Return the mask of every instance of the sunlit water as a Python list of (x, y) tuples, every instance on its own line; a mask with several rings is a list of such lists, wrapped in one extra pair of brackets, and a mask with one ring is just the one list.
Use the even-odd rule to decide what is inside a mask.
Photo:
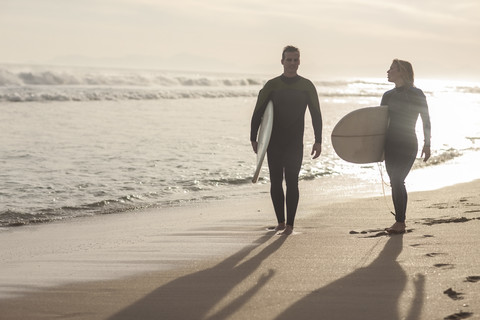
[[(202, 201), (257, 195), (260, 186), (251, 184), (255, 158), (249, 143), (250, 119), (258, 91), (267, 77), (247, 75), (182, 73), (155, 71), (75, 69), (17, 66), (0, 66), (0, 146), (0, 226), (13, 226), (80, 216), (120, 212), (151, 207), (176, 206)], [(480, 90), (477, 84), (417, 80), (417, 86), (425, 91), (429, 103), (432, 123), (432, 158), (426, 166), (419, 160), (407, 181), (412, 190), (430, 189), (444, 185), (479, 178), (480, 174), (474, 163), (478, 158), (480, 130)], [(376, 164), (358, 165), (345, 162), (336, 156), (330, 142), (330, 133), (340, 118), (350, 111), (363, 107), (378, 105), (382, 94), (393, 86), (382, 79), (359, 79), (336, 81), (315, 81), (319, 94), (324, 122), (323, 152), (319, 160), (311, 160), (309, 155), (313, 137), (310, 120), (307, 112), (304, 163), (301, 173), (302, 183), (308, 184), (311, 179), (320, 182), (322, 196), (368, 195), (381, 189), (382, 166)], [(266, 166), (261, 175), (260, 184), (269, 183)], [(421, 144), (423, 137), (419, 120), (417, 133)]]

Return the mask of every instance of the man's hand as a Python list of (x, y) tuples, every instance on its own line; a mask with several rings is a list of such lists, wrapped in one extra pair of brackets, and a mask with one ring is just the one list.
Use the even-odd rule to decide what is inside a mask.
[(313, 155), (313, 158), (311, 159), (315, 159), (319, 157), (321, 153), (322, 148), (321, 143), (318, 143), (318, 142), (314, 144), (312, 148), (311, 155)]
[(251, 144), (254, 152), (257, 153), (258, 143), (257, 141), (251, 141)]
[(425, 154), (425, 156), (423, 161), (426, 162), (430, 158), (431, 154), (430, 146), (423, 145), (425, 146), (423, 147), (421, 156), (422, 158)]

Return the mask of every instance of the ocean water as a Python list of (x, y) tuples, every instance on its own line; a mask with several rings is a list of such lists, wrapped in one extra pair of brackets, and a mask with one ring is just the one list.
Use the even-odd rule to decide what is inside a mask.
[[(265, 81), (276, 75), (216, 74), (191, 72), (0, 65), (0, 227), (5, 228), (101, 214), (138, 212), (145, 208), (189, 205), (197, 202), (258, 195), (259, 189), (268, 184), (268, 169), (263, 168), (259, 186), (251, 183), (255, 159), (249, 140), (250, 119), (258, 92)], [(427, 94), (432, 122), (432, 159), (426, 164), (418, 160), (413, 171), (425, 174), (423, 180), (442, 179), (447, 183), (462, 175), (464, 180), (480, 178), (480, 172), (473, 163), (480, 153), (480, 83), (417, 79), (416, 85)], [(317, 160), (311, 160), (309, 155), (314, 136), (307, 111), (304, 160), (300, 178), (304, 181), (316, 180), (326, 182), (322, 193), (334, 196), (340, 190), (354, 189), (358, 195), (368, 194), (374, 184), (378, 192), (383, 168), (375, 164), (361, 165), (347, 163), (336, 156), (329, 141), (332, 128), (343, 115), (358, 108), (379, 105), (382, 93), (393, 87), (384, 79), (356, 79), (330, 80), (310, 78), (317, 86), (324, 122), (322, 156)], [(431, 173), (434, 168), (451, 168), (452, 163), (460, 163), (450, 175)], [(423, 140), (420, 119), (418, 125), (418, 139)], [(464, 175), (456, 174), (455, 170), (469, 173)]]

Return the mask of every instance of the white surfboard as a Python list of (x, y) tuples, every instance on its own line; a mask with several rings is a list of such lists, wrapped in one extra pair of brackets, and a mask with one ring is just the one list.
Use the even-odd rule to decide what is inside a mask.
[(273, 103), (271, 100), (267, 105), (261, 123), (258, 136), (258, 142), (256, 163), (256, 167), (252, 181), (253, 183), (257, 182), (267, 150), (271, 135), (272, 131), (273, 123)]
[(380, 162), (384, 160), (384, 150), (386, 135), (388, 124), (388, 106), (381, 106), (379, 107), (371, 107), (359, 109), (351, 112), (343, 117), (334, 128), (331, 135), (332, 143), (335, 151), (339, 157), (346, 161), (360, 164), (367, 163)]

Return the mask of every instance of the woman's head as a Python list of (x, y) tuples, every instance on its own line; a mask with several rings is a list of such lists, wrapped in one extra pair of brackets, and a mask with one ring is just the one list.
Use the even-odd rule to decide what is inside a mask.
[(410, 62), (404, 60), (394, 59), (389, 70), (387, 71), (388, 77), (388, 81), (395, 83), (397, 87), (404, 86), (414, 86), (414, 73), (413, 68)]

